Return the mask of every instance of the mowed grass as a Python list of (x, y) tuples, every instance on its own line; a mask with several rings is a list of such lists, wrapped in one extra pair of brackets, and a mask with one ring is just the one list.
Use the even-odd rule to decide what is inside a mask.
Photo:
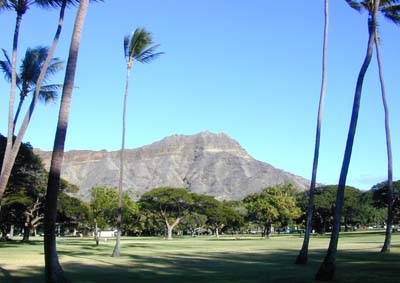
[[(281, 235), (267, 240), (255, 237), (233, 237), (225, 236), (218, 240), (212, 237), (203, 237), (193, 238), (189, 237), (179, 238), (170, 241), (159, 238), (123, 238), (121, 250), (122, 254), (118, 259), (110, 256), (114, 246), (114, 240), (103, 241), (97, 247), (93, 239), (59, 238), (57, 245), (61, 264), (68, 277), (74, 282), (119, 282), (260, 282), (314, 282), (314, 276), (324, 256), (330, 237), (315, 236), (311, 239), (309, 263), (303, 266), (295, 265), (294, 262), (303, 239), (298, 236)], [(386, 254), (379, 253), (385, 236), (383, 232), (353, 233), (342, 233), (340, 240), (335, 282), (400, 282), (400, 234), (393, 233), (391, 253)], [(30, 283), (44, 282), (43, 238), (32, 238), (32, 243), (24, 244), (17, 241), (0, 244), (0, 282)]]

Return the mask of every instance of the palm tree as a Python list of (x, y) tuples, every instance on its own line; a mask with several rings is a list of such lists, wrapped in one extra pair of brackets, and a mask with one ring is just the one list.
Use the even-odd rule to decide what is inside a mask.
[[(35, 91), (37, 81), (46, 58), (47, 57), (49, 48), (40, 46), (33, 49), (28, 48), (23, 59), (19, 74), (17, 74), (17, 86), (20, 92), (20, 99), (14, 119), (14, 130), (16, 125), (23, 103), (29, 94)], [(53, 101), (57, 98), (57, 92), (61, 85), (53, 84), (41, 86), (39, 93), (39, 99), (46, 103)], [(52, 58), (44, 78), (44, 82), (46, 82), (50, 76), (63, 69), (63, 63), (57, 58)], [(7, 60), (0, 61), (0, 68), (4, 73), (5, 78), (10, 82), (11, 76), (11, 65), (5, 49), (2, 50)]]
[(124, 38), (124, 51), (126, 62), (126, 80), (124, 100), (123, 104), (122, 131), (122, 142), (120, 154), (120, 170), (119, 181), (118, 204), (117, 231), (117, 237), (116, 244), (113, 251), (112, 256), (116, 257), (120, 256), (120, 237), (121, 233), (122, 211), (123, 172), (124, 166), (125, 133), (126, 131), (126, 113), (130, 73), (135, 61), (142, 63), (148, 63), (157, 58), (163, 52), (154, 52), (160, 45), (153, 45), (152, 35), (143, 28), (138, 28), (130, 35), (126, 35)]
[(323, 106), (325, 98), (326, 88), (326, 74), (327, 52), (328, 27), (329, 21), (329, 0), (324, 0), (324, 13), (325, 17), (324, 30), (323, 49), (322, 66), (322, 75), (320, 95), (318, 112), (314, 156), (313, 163), (312, 176), (310, 185), (309, 196), (309, 200), (307, 212), (306, 225), (305, 234), (302, 247), (296, 260), (296, 264), (306, 264), (308, 260), (308, 249), (311, 231), (312, 229), (312, 219), (314, 203), (314, 194), (316, 182), (319, 154), (320, 141), (321, 129), (323, 110)]
[[(389, 110), (386, 98), (386, 94), (384, 81), (383, 70), (380, 47), (380, 40), (378, 35), (378, 31), (376, 31), (375, 44), (381, 89), (381, 93), (385, 116), (385, 127), (388, 163), (388, 214), (386, 224), (385, 240), (381, 251), (383, 252), (390, 251), (391, 238), (393, 218), (393, 179), (391, 138), (389, 120)], [(400, 0), (381, 0), (379, 10), (383, 15), (383, 16), (399, 26), (400, 23)], [(358, 11), (366, 10), (370, 15), (372, 12), (372, 7), (371, 1), (360, 1), (346, 0), (351, 7)]]
[(89, 0), (81, 0), (79, 6), (74, 26), (66, 69), (59, 114), (50, 168), (48, 182), (45, 206), (44, 228), (45, 232), (44, 241), (45, 265), (45, 277), (47, 283), (54, 282), (70, 282), (65, 276), (58, 259), (56, 244), (55, 229), (57, 205), (57, 201), (60, 183), (60, 176), (63, 157), (65, 140), (67, 131), (70, 107), (72, 96), (72, 91), (74, 86), (75, 74), (78, 56), (79, 46), (83, 27), (89, 3)]
[[(14, 120), (13, 118), (15, 96), (16, 78), (15, 67), (13, 66), (13, 62), (11, 59), (11, 68), (10, 72), (12, 76), (9, 107), (9, 120), (7, 144), (3, 160), (0, 177), (0, 201), (2, 200), (11, 172), (13, 166), (25, 133), (29, 124), (32, 115), (39, 97), (41, 87), (46, 75), (48, 67), (51, 61), (58, 43), (64, 20), (64, 15), (65, 9), (68, 4), (74, 4), (79, 0), (34, 0), (35, 4), (45, 8), (50, 7), (54, 7), (61, 6), (60, 10), (59, 19), (56, 32), (53, 41), (52, 45), (48, 52), (47, 57), (43, 65), (36, 83), (36, 89), (29, 108), (20, 127), (20, 129), (13, 143), (11, 138), (15, 132), (13, 122), (10, 125), (10, 119)], [(26, 9), (34, 1), (9, 1), (8, 7), (16, 9), (20, 5)], [(16, 24), (16, 31), (14, 34), (13, 57), (17, 55), (14, 49), (16, 49), (18, 38), (19, 24)], [(13, 76), (15, 76), (15, 85), (13, 85)], [(21, 23), (18, 19), (17, 15), (17, 23)]]
[(340, 174), (335, 205), (333, 228), (327, 253), (316, 275), (316, 280), (324, 281), (328, 281), (333, 279), (335, 272), (335, 265), (340, 227), (341, 210), (342, 210), (344, 199), (344, 194), (346, 183), (347, 175), (349, 167), (357, 124), (364, 78), (372, 57), (376, 34), (376, 29), (380, 0), (372, 0), (373, 11), (368, 18), (368, 29), (369, 35), (366, 55), (363, 63), (360, 69), (356, 85), (352, 113), (351, 118), (342, 166)]
[[(8, 160), (10, 156), (13, 143), (13, 118), (15, 98), (16, 86), (16, 72), (17, 54), (19, 33), (21, 21), (23, 16), (27, 11), (29, 6), (32, 1), (26, 0), (8, 0), (7, 2), (9, 7), (13, 9), (17, 13), (13, 41), (12, 53), (11, 66), (11, 83), (9, 103), (8, 124), (8, 131), (6, 148), (5, 153), (3, 159), (3, 165), (1, 171), (2, 176), (8, 169), (11, 171), (12, 165), (10, 166)], [(0, 201), (2, 198), (3, 192), (7, 184), (3, 185), (4, 181), (0, 179)], [(4, 189), (1, 187), (4, 186)]]

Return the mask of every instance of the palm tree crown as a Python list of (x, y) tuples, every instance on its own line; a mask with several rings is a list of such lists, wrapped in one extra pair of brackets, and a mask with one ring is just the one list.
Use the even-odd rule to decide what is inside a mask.
[(128, 69), (130, 69), (135, 61), (143, 63), (147, 63), (155, 59), (164, 52), (156, 52), (155, 54), (155, 49), (159, 47), (159, 44), (153, 45), (151, 34), (143, 28), (138, 28), (130, 35), (126, 35), (124, 38), (124, 47), (125, 57), (127, 64)]
[[(400, 0), (381, 0), (380, 3), (379, 11), (383, 14), (384, 17), (391, 21), (395, 24), (400, 25)], [(373, 11), (373, 5), (374, 1), (372, 0), (357, 1), (351, 0), (346, 0), (346, 1), (349, 5), (349, 6), (358, 11), (366, 10), (371, 15)]]
[[(28, 48), (22, 61), (17, 79), (17, 85), (20, 91), (20, 97), (23, 101), (31, 92), (35, 91), (37, 81), (42, 67), (49, 51), (48, 47), (39, 46), (32, 49)], [(40, 98), (47, 102), (54, 100), (57, 96), (57, 91), (60, 87), (60, 85), (51, 85), (45, 85), (40, 88)], [(63, 63), (57, 58), (52, 58), (44, 78), (44, 82), (47, 82), (49, 77), (54, 74), (63, 69)], [(0, 68), (3, 72), (6, 80), (11, 81), (11, 63), (5, 50), (3, 48), (3, 52), (6, 60), (0, 62)]]

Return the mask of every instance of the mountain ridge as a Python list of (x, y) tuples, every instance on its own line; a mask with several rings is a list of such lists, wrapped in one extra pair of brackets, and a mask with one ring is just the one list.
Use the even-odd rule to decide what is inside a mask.
[[(268, 186), (287, 183), (291, 183), (300, 189), (308, 189), (309, 181), (304, 178), (274, 167), (267, 163), (259, 161), (250, 156), (244, 148), (235, 140), (224, 133), (214, 133), (205, 131), (194, 135), (172, 135), (148, 145), (133, 149), (125, 149), (124, 180), (123, 179), (124, 188), (133, 190), (138, 198), (147, 191), (157, 187), (184, 187), (195, 193), (211, 195), (219, 199), (236, 200), (244, 198), (246, 195), (257, 192)], [(87, 201), (90, 197), (90, 188), (97, 186), (117, 186), (119, 175), (119, 151), (109, 151), (71, 150), (64, 153), (64, 161), (61, 176), (70, 183), (77, 185), (80, 189), (77, 196)], [(46, 168), (50, 166), (51, 152), (35, 149), (35, 153), (41, 157)]]

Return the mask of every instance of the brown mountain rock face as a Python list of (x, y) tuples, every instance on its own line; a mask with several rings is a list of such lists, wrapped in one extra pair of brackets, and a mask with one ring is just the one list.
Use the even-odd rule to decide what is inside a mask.
[[(257, 192), (270, 185), (289, 183), (300, 189), (308, 189), (309, 181), (303, 178), (273, 167), (266, 163), (255, 160), (234, 140), (223, 133), (216, 134), (208, 132), (202, 132), (195, 135), (172, 135), (152, 144), (135, 149), (125, 149), (124, 188), (133, 191), (138, 197), (147, 191), (157, 187), (184, 187), (196, 193), (215, 196), (219, 199), (234, 200), (239, 200), (252, 193)], [(78, 197), (88, 200), (90, 196), (90, 188), (97, 186), (106, 186), (117, 187), (119, 175), (119, 151), (101, 151), (75, 150), (65, 153), (62, 175), (64, 179), (80, 188)], [(48, 169), (50, 163), (51, 153), (38, 150), (35, 150)]]

